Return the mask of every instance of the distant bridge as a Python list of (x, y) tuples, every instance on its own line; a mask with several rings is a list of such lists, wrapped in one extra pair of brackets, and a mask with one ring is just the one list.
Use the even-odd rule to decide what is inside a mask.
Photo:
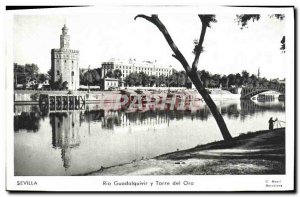
[(285, 92), (284, 88), (271, 88), (259, 87), (253, 88), (243, 87), (241, 91), (241, 97), (239, 98), (244, 99), (252, 99), (250, 98), (258, 94), (269, 91), (274, 91), (278, 92), (282, 94), (285, 94)]

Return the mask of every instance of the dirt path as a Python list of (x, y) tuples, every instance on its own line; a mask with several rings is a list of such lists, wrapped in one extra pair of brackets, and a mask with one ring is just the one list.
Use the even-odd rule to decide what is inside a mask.
[(166, 154), (150, 159), (137, 161), (127, 164), (107, 168), (103, 167), (98, 171), (86, 175), (185, 175), (190, 174), (194, 175), (239, 174), (285, 174), (285, 129), (281, 128), (273, 131), (260, 131), (239, 136), (235, 138), (230, 142), (226, 142), (222, 141), (210, 143), (205, 145), (201, 145), (191, 149)]

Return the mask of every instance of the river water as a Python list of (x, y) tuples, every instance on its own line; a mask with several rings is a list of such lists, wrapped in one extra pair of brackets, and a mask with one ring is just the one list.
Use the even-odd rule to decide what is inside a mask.
[[(98, 170), (102, 167), (107, 167), (153, 157), (170, 152), (191, 148), (197, 145), (217, 141), (222, 139), (219, 129), (206, 104), (201, 101), (197, 101), (193, 109), (177, 109), (169, 110), (158, 108), (143, 108), (123, 109), (100, 104), (87, 104), (84, 109), (65, 112), (45, 112), (37, 105), (15, 105), (14, 126), (14, 163), (15, 175), (25, 176), (68, 175), (79, 175)], [(254, 102), (249, 100), (245, 101), (237, 99), (216, 101), (219, 110), (222, 114), (232, 136), (237, 136), (242, 133), (268, 129), (268, 121), (271, 116), (285, 122), (285, 103), (277, 101), (265, 102)], [(275, 123), (275, 127), (285, 126), (283, 122)]]

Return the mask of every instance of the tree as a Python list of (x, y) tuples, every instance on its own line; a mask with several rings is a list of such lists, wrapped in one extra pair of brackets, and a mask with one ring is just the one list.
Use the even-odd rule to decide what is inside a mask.
[(237, 87), (239, 87), (243, 85), (242, 75), (241, 77), (240, 73), (236, 73), (235, 78), (235, 83)]
[(39, 83), (44, 83), (48, 78), (48, 76), (47, 75), (42, 73), (43, 74), (38, 74), (38, 79)]
[(233, 74), (229, 74), (227, 77), (228, 81), (228, 85), (231, 86), (232, 85), (236, 85), (235, 82), (235, 75)]
[(202, 70), (201, 71), (197, 71), (199, 78), (200, 76), (200, 80), (201, 80), (204, 87), (207, 87), (209, 83), (210, 79), (210, 73), (208, 71)]
[(219, 87), (220, 85), (221, 76), (218, 74), (214, 74), (213, 76), (212, 74), (210, 86), (213, 87)]
[(224, 74), (220, 80), (222, 85), (222, 87), (224, 87), (228, 88), (229, 86), (229, 80), (227, 76), (225, 75)]
[(115, 69), (117, 70), (114, 70), (113, 74), (115, 78), (120, 79), (118, 80), (119, 82), (118, 84), (119, 86), (120, 87), (122, 83), (122, 78), (121, 80), (122, 75), (122, 71), (119, 69)]
[(183, 87), (186, 85), (186, 76), (185, 71), (180, 71), (178, 74), (178, 86)]
[(116, 79), (120, 79), (122, 76), (122, 71), (120, 69), (116, 69), (113, 71), (113, 75)]
[(85, 74), (85, 70), (84, 69), (80, 69), (79, 72), (80, 84), (85, 85), (87, 84), (87, 80), (86, 80), (85, 76), (84, 72)]
[(139, 76), (142, 86), (144, 86), (144, 87), (149, 85), (150, 81), (150, 76), (143, 72), (141, 72), (140, 71)]
[(62, 80), (60, 77), (58, 80), (54, 82), (55, 81), (51, 81), (50, 84), (51, 88), (54, 90), (61, 90), (62, 88)]
[(157, 86), (167, 85), (166, 82), (166, 76), (162, 75), (159, 75), (157, 82), (158, 83)]
[[(236, 20), (239, 26), (240, 24), (241, 26), (241, 30), (245, 28), (248, 28), (248, 21), (252, 20), (254, 22), (259, 20), (261, 16), (258, 14), (242, 14), (240, 15), (236, 15)], [(269, 15), (269, 18), (275, 18), (281, 21), (284, 20), (285, 16), (284, 14), (273, 14)], [(280, 50), (283, 52), (281, 53), (285, 53), (285, 36), (283, 36), (280, 42), (281, 43), (280, 48)]]
[(14, 63), (14, 83), (15, 85), (20, 84), (25, 84), (26, 82), (26, 78), (25, 67), (22, 65), (20, 65), (16, 63)]
[(281, 42), (280, 40), (281, 44), (280, 50), (282, 50), (282, 53), (285, 53), (285, 36), (283, 36)]
[(141, 18), (145, 19), (155, 25), (161, 32), (172, 50), (174, 54), (172, 56), (180, 62), (185, 70), (187, 75), (191, 80), (203, 98), (210, 110), (218, 125), (224, 140), (228, 140), (232, 139), (232, 137), (225, 123), (225, 122), (216, 105), (205, 88), (197, 72), (197, 68), (200, 55), (203, 50), (203, 44), (206, 30), (210, 25), (211, 22), (216, 22), (215, 15), (198, 15), (199, 18), (202, 24), (202, 26), (199, 41), (196, 45), (194, 49), (194, 53), (195, 55), (194, 60), (191, 67), (176, 45), (168, 31), (164, 25), (160, 20), (157, 15), (152, 15), (151, 17), (144, 15), (137, 15), (134, 19)]
[(248, 28), (248, 21), (252, 20), (254, 23), (254, 21), (258, 21), (260, 19), (260, 15), (258, 14), (243, 14), (239, 15), (236, 15), (236, 20), (239, 26), (240, 25), (241, 25), (241, 29)]
[(84, 78), (85, 78), (88, 85), (89, 85), (93, 84), (94, 80), (93, 79), (92, 72), (91, 74), (90, 70), (84, 73)]
[(27, 81), (37, 79), (39, 74), (39, 67), (35, 64), (30, 64), (20, 65), (16, 63), (14, 63), (14, 83), (17, 84), (25, 84)]
[(124, 82), (125, 80), (126, 85), (131, 86), (137, 86), (141, 85), (141, 79), (139, 74), (135, 72), (131, 73), (125, 77)]
[(47, 74), (49, 78), (50, 83), (52, 83), (52, 82), (54, 79), (53, 75), (54, 75), (52, 68), (51, 70), (50, 68), (47, 72)]
[(106, 74), (105, 77), (111, 78), (115, 77), (114, 76), (113, 72), (109, 70)]
[(25, 71), (27, 76), (31, 81), (31, 79), (35, 79), (38, 73), (39, 69), (37, 65), (35, 64), (25, 64)]
[(252, 74), (249, 79), (252, 86), (253, 87), (257, 87), (258, 85), (258, 79), (256, 75)]
[(150, 78), (150, 82), (149, 86), (152, 87), (154, 86), (157, 79), (157, 77), (155, 75), (151, 75)]
[(100, 80), (101, 78), (98, 72), (94, 69), (89, 71), (87, 71), (91, 73), (92, 77), (92, 84), (95, 85), (99, 85), (100, 84)]
[(68, 88), (68, 82), (66, 81), (64, 81), (61, 86), (62, 91), (63, 90), (67, 90)]
[(245, 70), (243, 70), (242, 73), (242, 77), (243, 85), (247, 85), (249, 81), (249, 73)]

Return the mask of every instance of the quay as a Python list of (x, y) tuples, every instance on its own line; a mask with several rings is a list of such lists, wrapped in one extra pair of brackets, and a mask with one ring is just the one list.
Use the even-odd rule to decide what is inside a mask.
[(39, 99), (39, 104), (42, 108), (47, 109), (49, 109), (49, 111), (55, 111), (55, 112), (59, 111), (78, 110), (84, 110), (85, 108), (86, 99), (84, 94), (73, 93), (65, 95), (61, 94), (49, 93), (51, 94), (40, 94)]

